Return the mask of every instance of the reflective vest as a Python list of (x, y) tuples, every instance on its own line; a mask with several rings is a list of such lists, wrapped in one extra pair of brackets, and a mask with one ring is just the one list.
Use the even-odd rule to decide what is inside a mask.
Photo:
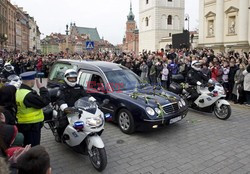
[(17, 119), (19, 124), (23, 124), (36, 123), (42, 122), (44, 119), (44, 117), (42, 109), (37, 109), (30, 107), (26, 107), (24, 104), (24, 99), (27, 94), (31, 92), (30, 90), (24, 89), (20, 89), (16, 91), (16, 95), (17, 113)]

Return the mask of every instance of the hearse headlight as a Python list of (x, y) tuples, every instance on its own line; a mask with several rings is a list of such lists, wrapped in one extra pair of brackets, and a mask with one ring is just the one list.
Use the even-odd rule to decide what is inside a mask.
[(182, 102), (180, 101), (178, 102), (179, 108), (182, 108), (183, 106)]
[(154, 116), (155, 114), (155, 110), (154, 112), (153, 108), (149, 107), (146, 107), (146, 111), (150, 116)]
[(183, 106), (186, 106), (186, 103), (184, 99), (182, 97), (181, 100), (180, 100)]

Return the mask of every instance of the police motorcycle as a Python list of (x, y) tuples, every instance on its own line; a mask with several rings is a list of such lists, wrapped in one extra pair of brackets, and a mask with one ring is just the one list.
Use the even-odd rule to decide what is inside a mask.
[(52, 89), (48, 92), (50, 92), (52, 103), (46, 108), (44, 108), (45, 124), (45, 128), (51, 130), (57, 142), (61, 141), (68, 146), (78, 153), (85, 155), (88, 155), (93, 166), (97, 171), (101, 172), (106, 168), (107, 162), (107, 157), (103, 141), (100, 137), (104, 129), (105, 117), (103, 113), (100, 109), (103, 105), (108, 104), (109, 100), (104, 100), (102, 104), (98, 106), (94, 97), (85, 97), (81, 98), (75, 102), (75, 106), (73, 108), (69, 108), (65, 111), (67, 119), (67, 125), (65, 129), (61, 138), (59, 138), (57, 131), (61, 124), (65, 124), (62, 118), (59, 107), (52, 101), (56, 101), (55, 99), (59, 89)]
[[(219, 119), (223, 120), (227, 120), (231, 115), (231, 107), (229, 102), (224, 99), (226, 96), (225, 90), (221, 84), (214, 80), (210, 79), (207, 84), (203, 85), (198, 83), (196, 87), (191, 86), (187, 83), (184, 82), (184, 78), (179, 75), (172, 79), (173, 81), (170, 85), (169, 90), (179, 95), (185, 99), (188, 103), (190, 108), (191, 108), (198, 111), (209, 113), (214, 113), (215, 116)], [(199, 97), (195, 100), (192, 99), (191, 94), (192, 93), (188, 92), (190, 88), (195, 88), (195, 89), (199, 95)]]

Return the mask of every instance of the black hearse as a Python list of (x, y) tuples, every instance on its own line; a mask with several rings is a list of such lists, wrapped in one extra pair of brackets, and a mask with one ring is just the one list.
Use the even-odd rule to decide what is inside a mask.
[(125, 133), (130, 134), (137, 130), (142, 130), (150, 128), (157, 128), (160, 126), (168, 124), (172, 124), (181, 120), (186, 116), (188, 109), (185, 101), (175, 94), (167, 91), (159, 87), (154, 87), (142, 82), (140, 78), (134, 73), (132, 71), (121, 65), (113, 63), (100, 61), (92, 61), (66, 60), (62, 59), (55, 62), (50, 72), (48, 79), (48, 88), (52, 88), (60, 86), (64, 81), (64, 72), (68, 69), (75, 69), (78, 73), (78, 83), (83, 86), (87, 93), (96, 98), (97, 102), (101, 104), (104, 99), (109, 99), (110, 102), (102, 107), (102, 112), (111, 114), (111, 118), (110, 120), (118, 124), (121, 130)]

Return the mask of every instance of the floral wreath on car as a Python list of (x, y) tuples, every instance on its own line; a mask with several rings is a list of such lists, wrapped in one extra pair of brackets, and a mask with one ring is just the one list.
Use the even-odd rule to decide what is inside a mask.
[[(149, 100), (153, 100), (154, 98), (146, 96), (147, 95), (139, 92), (138, 91), (136, 87), (134, 91), (130, 96), (130, 97), (136, 100), (137, 100), (139, 96), (143, 96), (144, 99), (146, 104), (150, 103), (149, 102)], [(155, 96), (159, 96), (163, 97), (171, 102), (174, 102), (177, 98), (173, 96), (169, 96), (164, 93), (165, 92), (160, 93), (156, 93), (156, 87), (154, 87), (154, 90), (153, 95)], [(164, 114), (165, 112), (162, 105), (161, 105), (157, 99), (155, 99), (155, 102), (160, 110), (160, 114), (159, 112), (157, 118), (162, 118), (163, 120), (161, 121), (164, 121)]]

